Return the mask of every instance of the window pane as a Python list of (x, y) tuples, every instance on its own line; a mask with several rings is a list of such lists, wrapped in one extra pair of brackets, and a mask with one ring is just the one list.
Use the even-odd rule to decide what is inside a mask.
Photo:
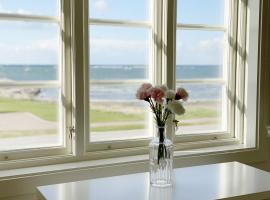
[[(224, 44), (224, 32), (210, 31), (184, 30), (177, 30), (177, 52), (176, 78), (179, 84), (184, 79), (196, 79), (208, 81), (206, 79), (223, 79), (225, 69), (223, 64)], [(188, 133), (207, 133), (215, 131), (222, 131), (226, 130), (226, 122), (227, 124), (226, 111), (227, 113), (225, 91), (222, 84), (205, 84), (180, 84), (189, 91), (190, 98), (187, 104), (186, 114), (179, 118), (180, 120), (180, 127), (177, 134)]]
[(206, 78), (218, 78), (223, 76), (223, 68), (224, 42), (224, 33), (215, 31), (200, 31), (182, 30), (178, 30), (177, 33), (176, 56), (177, 70), (177, 78), (191, 79)]
[(39, 81), (60, 80), (59, 69), (60, 52), (59, 38), (60, 32), (57, 24), (30, 22), (12, 21), (2, 20), (0, 24), (1, 31), (0, 36), (0, 116), (0, 151), (9, 150), (46, 147), (59, 146), (64, 144), (62, 131), (60, 128), (62, 123), (59, 115), (61, 108), (59, 99), (61, 93), (60, 89), (54, 88), (38, 88), (34, 86), (25, 88), (20, 87), (16, 88), (1, 85), (1, 83), (8, 85), (9, 83), (14, 84), (24, 81)]
[(0, 21), (0, 30), (1, 28), (0, 39), (0, 79), (9, 79), (18, 81), (21, 80), (54, 80), (58, 79), (58, 71), (59, 49), (59, 30), (58, 25), (42, 23), (14, 22)]
[(198, 24), (219, 25), (224, 25), (224, 13), (225, 5), (224, 7), (225, 0), (205, 0), (201, 1), (195, 0), (178, 0), (177, 3), (177, 23)]
[(150, 0), (138, 0), (134, 1), (120, 0), (90, 0), (89, 7), (89, 14), (90, 18), (108, 19), (129, 20), (148, 21), (150, 16)]
[(52, 16), (57, 16), (59, 12), (58, 11), (59, 5), (58, 7), (59, 1), (60, 0), (0, 0), (0, 13), (4, 13), (21, 14), (37, 15)]
[(177, 84), (178, 87), (182, 87), (186, 88), (190, 95), (189, 102), (185, 103), (186, 113), (182, 116), (176, 118), (179, 120), (179, 128), (176, 134), (203, 133), (207, 133), (215, 131), (226, 131), (226, 108), (223, 106), (226, 105), (225, 88), (221, 85), (197, 84)]
[(138, 85), (138, 79), (145, 82), (149, 81), (149, 55), (150, 47), (149, 40), (150, 30), (138, 28), (127, 28), (113, 27), (91, 26), (90, 29), (90, 78), (91, 82), (90, 87), (90, 128), (91, 132), (90, 139), (92, 141), (130, 139), (136, 138), (149, 137), (148, 124), (148, 113), (145, 104), (136, 100), (135, 95)]
[(59, 130), (58, 115), (59, 111), (58, 102), (58, 96), (60, 93), (58, 89), (54, 88), (40, 89), (42, 88), (0, 88), (0, 151), (32, 148), (54, 146), (58, 146), (64, 144)]

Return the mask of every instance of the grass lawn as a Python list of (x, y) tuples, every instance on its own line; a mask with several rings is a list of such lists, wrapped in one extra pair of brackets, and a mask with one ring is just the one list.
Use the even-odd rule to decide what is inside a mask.
[(56, 121), (57, 119), (57, 114), (56, 107), (55, 103), (51, 102), (40, 101), (28, 100), (23, 100), (7, 98), (0, 98), (0, 113), (20, 112), (29, 112), (41, 118), (42, 119), (50, 121)]
[[(127, 113), (112, 111), (114, 112), (100, 109), (92, 109), (90, 112), (90, 119), (92, 124), (104, 122), (107, 123), (111, 123), (111, 125), (105, 126), (99, 126), (91, 127), (91, 131), (99, 132), (106, 131), (131, 130), (144, 128), (143, 122), (146, 117), (142, 114), (138, 113)], [(57, 120), (57, 108), (55, 103), (51, 102), (30, 100), (23, 100), (7, 98), (0, 98), (0, 113), (21, 112), (29, 112), (45, 120), (51, 121), (53, 122)], [(190, 105), (186, 107), (186, 114), (176, 118), (179, 120), (187, 120), (197, 118), (212, 118), (214, 119), (201, 123), (205, 124), (212, 124), (216, 122), (215, 118), (218, 116), (218, 112), (214, 109), (209, 108), (198, 105)], [(33, 131), (11, 132), (0, 132), (0, 137), (7, 137), (24, 136), (40, 134), (53, 134), (57, 132), (54, 130), (45, 130), (43, 131)], [(182, 122), (180, 126), (189, 126), (194, 124), (188, 122)], [(141, 124), (132, 124), (132, 122), (142, 122)], [(127, 122), (122, 125), (118, 122)], [(113, 122), (117, 122), (114, 126)]]

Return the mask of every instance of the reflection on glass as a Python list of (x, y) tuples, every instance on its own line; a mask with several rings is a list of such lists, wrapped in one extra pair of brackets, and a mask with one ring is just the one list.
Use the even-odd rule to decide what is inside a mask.
[(179, 84), (176, 86), (186, 88), (189, 93), (190, 97), (187, 103), (185, 103), (186, 113), (176, 119), (179, 120), (179, 126), (176, 134), (204, 133), (207, 133), (215, 131), (224, 131), (225, 127), (226, 119), (224, 106), (226, 101), (224, 89), (224, 86), (220, 85), (194, 84)]
[(149, 136), (148, 125), (148, 110), (145, 103), (135, 99), (135, 93), (141, 82), (149, 82), (149, 34), (149, 30), (140, 28), (126, 28), (112, 27), (90, 26), (90, 83), (90, 136), (90, 140), (95, 141), (125, 139), (141, 138)]
[(0, 151), (41, 147), (56, 146), (61, 145), (63, 141), (59, 133), (58, 116), (58, 104), (59, 90), (55, 88), (5, 88), (1, 87), (0, 90)]
[(201, 1), (195, 0), (178, 0), (177, 3), (177, 23), (196, 24), (217, 25), (224, 25), (224, 16), (225, 4), (224, 6), (226, 0), (205, 0)]
[(22, 14), (33, 15), (55, 16), (57, 16), (59, 12), (58, 13), (59, 4), (59, 0), (0, 0), (0, 13)]
[[(4, 65), (9, 65), (15, 67), (17, 71), (19, 66), (25, 65), (25, 68), (19, 68), (24, 71), (18, 71), (18, 74), (9, 75), (11, 79), (18, 79), (16, 78), (24, 79), (28, 74), (32, 74), (32, 80), (48, 80), (55, 79), (57, 76), (57, 70), (53, 68), (58, 64), (59, 54), (59, 28), (56, 24), (41, 23), (6, 21), (1, 21), (0, 24), (1, 33), (0, 42), (0, 63), (1, 67)], [(5, 68), (4, 70), (10, 70), (8, 73), (12, 73), (12, 69)], [(41, 70), (45, 73), (40, 74)], [(49, 65), (53, 67), (49, 69)], [(2, 69), (1, 72), (4, 72)]]
[(134, 1), (120, 0), (90, 0), (89, 5), (89, 12), (90, 18), (107, 19), (128, 20), (145, 21), (149, 21), (150, 13), (150, 1), (152, 0), (138, 0)]

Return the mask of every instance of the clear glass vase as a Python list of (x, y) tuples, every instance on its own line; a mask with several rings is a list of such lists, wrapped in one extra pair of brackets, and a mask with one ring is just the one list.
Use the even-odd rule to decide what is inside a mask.
[(170, 186), (172, 185), (173, 169), (173, 145), (172, 141), (166, 138), (165, 129), (164, 127), (158, 127), (157, 130), (158, 133), (156, 137), (152, 139), (150, 143), (149, 144), (149, 148), (150, 170), (150, 182), (152, 186), (165, 187)]

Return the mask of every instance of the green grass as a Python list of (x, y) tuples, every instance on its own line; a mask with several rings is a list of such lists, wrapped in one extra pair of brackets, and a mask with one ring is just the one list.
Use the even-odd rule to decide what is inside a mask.
[(5, 98), (0, 98), (0, 113), (20, 112), (29, 112), (45, 120), (52, 121), (56, 121), (57, 119), (57, 115), (56, 104), (52, 102), (48, 102), (27, 100), (21, 100)]
[(142, 121), (145, 119), (143, 114), (128, 114), (120, 112), (113, 112), (101, 110), (93, 109), (90, 112), (90, 119), (92, 123), (101, 122), (110, 122), (133, 121)]
[[(91, 123), (98, 123), (105, 122), (109, 123), (118, 122), (118, 124), (107, 126), (102, 126), (92, 127), (91, 131), (97, 132), (112, 131), (126, 130), (143, 129), (144, 127), (143, 123), (141, 124), (132, 124), (133, 121), (139, 122), (143, 122), (145, 119), (145, 115), (138, 113), (127, 113), (111, 111), (108, 111), (100, 109), (92, 109), (90, 112), (90, 117)], [(42, 101), (14, 99), (6, 98), (0, 98), (0, 113), (23, 112), (29, 112), (45, 120), (51, 121), (53, 122), (57, 120), (57, 107), (55, 103)], [(176, 118), (181, 121), (186, 120), (198, 118), (212, 118), (214, 119), (202, 122), (194, 122), (198, 125), (204, 125), (216, 123), (215, 117), (218, 117), (218, 112), (214, 109), (208, 108), (198, 105), (194, 106), (187, 106), (185, 115)], [(12, 137), (27, 136), (35, 135), (56, 134), (56, 130), (46, 130), (42, 131), (31, 131), (9, 132), (0, 132), (0, 138), (8, 137)], [(194, 124), (188, 122), (184, 122), (179, 124), (182, 126), (189, 126)], [(119, 122), (131, 122), (130, 124), (126, 123), (123, 125), (119, 124)]]
[(139, 125), (135, 124), (137, 125), (127, 124), (129, 125), (123, 125), (113, 126), (109, 126), (95, 127), (91, 128), (91, 131), (96, 132), (101, 132), (114, 131), (129, 130), (143, 129), (146, 127), (143, 125)]
[(218, 117), (218, 111), (213, 109), (207, 108), (209, 109), (199, 106), (189, 106), (186, 108), (186, 112), (185, 114), (181, 116), (179, 116), (175, 117), (179, 120), (185, 120), (197, 118), (213, 118)]

